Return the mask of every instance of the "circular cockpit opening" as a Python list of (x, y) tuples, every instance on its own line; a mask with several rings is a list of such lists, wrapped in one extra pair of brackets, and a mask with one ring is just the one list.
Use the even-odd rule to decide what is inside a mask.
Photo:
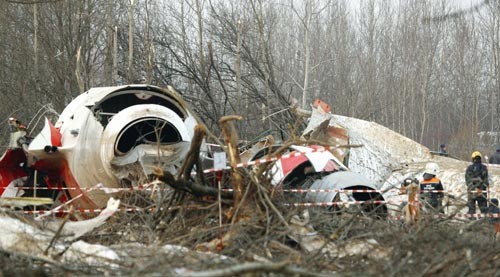
[(123, 128), (120, 132), (115, 143), (115, 155), (119, 156), (124, 155), (140, 144), (158, 145), (156, 144), (165, 145), (180, 142), (182, 138), (178, 130), (169, 122), (160, 118), (142, 118), (132, 122)]

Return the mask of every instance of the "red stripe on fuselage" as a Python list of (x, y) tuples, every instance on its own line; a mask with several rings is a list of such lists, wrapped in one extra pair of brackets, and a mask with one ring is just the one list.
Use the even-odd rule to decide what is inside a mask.
[(0, 197), (4, 192), (6, 187), (14, 180), (23, 177), (27, 176), (27, 172), (21, 167), (21, 163), (26, 162), (26, 157), (22, 149), (7, 149), (5, 153), (0, 160)]

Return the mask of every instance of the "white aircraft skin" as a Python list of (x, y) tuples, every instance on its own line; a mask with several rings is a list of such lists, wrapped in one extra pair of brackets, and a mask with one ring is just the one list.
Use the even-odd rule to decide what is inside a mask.
[[(24, 150), (29, 169), (48, 175), (46, 185), (67, 187), (71, 198), (85, 194), (74, 202), (76, 209), (101, 208), (105, 206), (110, 196), (101, 189), (91, 189), (100, 184), (109, 188), (115, 188), (132, 185), (144, 180), (154, 166), (159, 166), (172, 171), (182, 162), (188, 150), (197, 122), (173, 88), (169, 87), (165, 89), (147, 85), (128, 85), (128, 86), (93, 88), (75, 98), (64, 110), (54, 125), (47, 119), (43, 129)], [(13, 157), (0, 162), (5, 170), (0, 170), (0, 175), (7, 175), (5, 187), (14, 179), (25, 177), (30, 173), (20, 173), (15, 176), (7, 172), (12, 169), (19, 171), (19, 151), (24, 148), (20, 146), (7, 149), (16, 155), (8, 154), (3, 157)]]

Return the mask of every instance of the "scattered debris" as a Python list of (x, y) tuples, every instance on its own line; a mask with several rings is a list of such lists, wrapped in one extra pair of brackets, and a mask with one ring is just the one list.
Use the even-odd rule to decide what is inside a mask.
[[(300, 140), (278, 143), (269, 135), (250, 144), (240, 145), (234, 123), (238, 116), (225, 117), (220, 121), (224, 142), (208, 145), (204, 139), (217, 139), (192, 114), (174, 90), (144, 85), (135, 85), (111, 88), (97, 88), (83, 94), (69, 105), (55, 124), (47, 120), (40, 134), (32, 138), (24, 125), (16, 119), (10, 120), (11, 132), (10, 146), (0, 160), (1, 202), (15, 209), (4, 209), (0, 221), (0, 247), (5, 259), (28, 259), (47, 271), (46, 263), (59, 273), (145, 275), (150, 273), (174, 276), (227, 276), (246, 273), (283, 275), (328, 276), (342, 272), (373, 275), (407, 275), (423, 269), (424, 274), (452, 275), (477, 273), (492, 274), (500, 266), (492, 253), (498, 253), (498, 246), (489, 244), (494, 238), (491, 226), (483, 228), (485, 221), (478, 220), (463, 226), (459, 220), (450, 220), (461, 208), (462, 195), (455, 192), (448, 194), (447, 218), (436, 219), (423, 215), (417, 224), (410, 226), (418, 217), (410, 212), (406, 223), (400, 219), (404, 195), (399, 194), (402, 179), (421, 176), (422, 165), (431, 160), (439, 164), (441, 178), (447, 190), (459, 188), (466, 163), (445, 157), (433, 157), (426, 148), (374, 123), (333, 115), (325, 102), (315, 101), (310, 121)], [(227, 153), (228, 163), (214, 168), (214, 150)], [(438, 261), (427, 255), (429, 248), (444, 259)], [(494, 183), (492, 194), (498, 193), (498, 179)], [(94, 217), (105, 202), (108, 206)], [(37, 220), (24, 214), (38, 214)], [(455, 249), (469, 249), (460, 255)], [(40, 202), (41, 197), (52, 201)]]

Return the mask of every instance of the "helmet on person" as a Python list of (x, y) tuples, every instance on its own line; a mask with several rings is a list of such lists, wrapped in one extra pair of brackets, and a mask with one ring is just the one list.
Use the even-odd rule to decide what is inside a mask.
[(439, 165), (435, 163), (427, 163), (425, 169), (424, 173), (432, 175), (437, 175), (437, 173), (439, 170)]
[(481, 159), (482, 158), (482, 154), (478, 151), (474, 151), (471, 156), (472, 160), (475, 160), (477, 158)]
[(440, 148), (445, 148), (446, 146), (446, 144), (442, 143), (444, 144), (440, 144)]

